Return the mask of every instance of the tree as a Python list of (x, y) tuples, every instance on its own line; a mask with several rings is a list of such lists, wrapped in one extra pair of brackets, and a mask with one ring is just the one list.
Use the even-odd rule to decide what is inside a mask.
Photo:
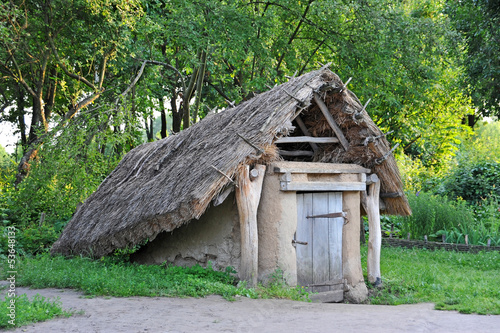
[[(482, 117), (493, 116), (500, 117), (500, 56), (500, 4), (498, 0), (472, 0), (467, 1), (447, 1), (447, 10), (457, 30), (462, 34), (465, 53), (462, 62), (467, 71), (462, 83), (464, 90), (468, 92), (477, 108), (477, 115)], [(473, 126), (476, 120), (468, 122)]]
[[(133, 24), (134, 14), (140, 14), (140, 9), (134, 1), (109, 0), (110, 8), (82, 0), (63, 1), (57, 0), (41, 1), (12, 1), (8, 4), (1, 5), (0, 18), (2, 25), (0, 32), (2, 47), (0, 52), (2, 80), (2, 92), (7, 104), (14, 105), (8, 118), (12, 121), (17, 121), (24, 150), (24, 154), (19, 167), (19, 182), (29, 169), (29, 162), (36, 156), (38, 147), (44, 141), (52, 121), (54, 125), (63, 126), (81, 110), (92, 104), (107, 91), (104, 82), (113, 72), (109, 73), (109, 62), (115, 60), (128, 39), (128, 27)], [(29, 134), (25, 132), (27, 127), (23, 120), (29, 107), (31, 111), (31, 122)], [(67, 6), (72, 7), (71, 11), (66, 10)]]

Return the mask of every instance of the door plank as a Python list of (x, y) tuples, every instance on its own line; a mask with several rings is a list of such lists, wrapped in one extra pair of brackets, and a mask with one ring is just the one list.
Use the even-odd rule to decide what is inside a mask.
[(298, 219), (296, 235), (296, 240), (305, 242), (309, 245), (296, 245), (297, 265), (297, 281), (298, 285), (304, 286), (312, 283), (313, 279), (313, 258), (312, 253), (313, 243), (312, 232), (313, 230), (311, 225), (305, 217), (312, 213), (312, 194), (308, 193), (303, 194), (297, 194), (297, 219)]
[[(330, 280), (342, 279), (342, 231), (344, 220), (343, 218), (329, 218), (329, 248), (330, 266), (330, 270), (329, 274)], [(329, 210), (337, 212), (342, 211), (342, 192), (330, 192), (328, 198), (329, 206)], [(331, 287), (330, 290), (334, 290)]]
[[(320, 284), (329, 280), (330, 264), (328, 246), (329, 234), (328, 218), (312, 218), (313, 230), (313, 284)], [(328, 193), (324, 192), (322, 193), (313, 193), (313, 215), (329, 214), (328, 199)], [(320, 292), (327, 291), (331, 288), (327, 286), (320, 286), (312, 288), (314, 292)]]

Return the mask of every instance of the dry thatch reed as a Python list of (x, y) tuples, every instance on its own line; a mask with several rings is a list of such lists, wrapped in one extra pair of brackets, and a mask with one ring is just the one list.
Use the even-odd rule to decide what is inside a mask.
[[(130, 151), (115, 169), (77, 211), (52, 249), (52, 253), (73, 254), (85, 254), (98, 257), (111, 253), (114, 249), (130, 247), (147, 240), (151, 241), (162, 231), (171, 231), (203, 214), (212, 201), (224, 196), (233, 186), (231, 181), (242, 164), (265, 164), (280, 159), (275, 142), (277, 138), (290, 134), (292, 122), (300, 114), (313, 136), (333, 136), (333, 132), (313, 101), (313, 94), (317, 92), (321, 94), (335, 120), (342, 130), (350, 145), (346, 152), (339, 144), (324, 144), (314, 157), (314, 161), (338, 163), (356, 163), (372, 169), (382, 181), (382, 192), (402, 192), (402, 185), (396, 163), (391, 154), (380, 165), (374, 162), (391, 150), (384, 136), (366, 146), (362, 144), (368, 136), (378, 136), (382, 133), (371, 120), (359, 101), (351, 92), (345, 89), (339, 77), (327, 69), (323, 68), (291, 80), (235, 107), (207, 117), (197, 124), (178, 134), (159, 141), (144, 144)], [(389, 213), (406, 215), (410, 213), (408, 204), (404, 196), (385, 201)], [(361, 119), (353, 118), (354, 113), (361, 113)]]

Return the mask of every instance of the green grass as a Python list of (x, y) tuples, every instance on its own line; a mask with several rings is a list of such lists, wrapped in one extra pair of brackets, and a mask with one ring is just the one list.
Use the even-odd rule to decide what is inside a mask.
[[(32, 258), (21, 258), (17, 265), (18, 274), (16, 280), (17, 286), (30, 286), (34, 288), (70, 288), (79, 290), (90, 296), (111, 296), (122, 297), (135, 296), (202, 297), (213, 294), (220, 295), (229, 300), (239, 297), (260, 298), (285, 298), (295, 300), (308, 300), (308, 294), (301, 288), (286, 287), (282, 272), (278, 271), (273, 275), (270, 284), (253, 288), (247, 288), (245, 283), (237, 283), (231, 271), (223, 272), (214, 271), (211, 267), (205, 268), (198, 266), (187, 268), (167, 266), (141, 266), (108, 259), (98, 260), (77, 257), (70, 259), (40, 255)], [(462, 313), (500, 314), (500, 252), (490, 252), (474, 254), (442, 251), (414, 250), (399, 248), (382, 248), (381, 272), (384, 287), (380, 289), (371, 289), (370, 304), (406, 304), (422, 302), (431, 302), (436, 304), (436, 309), (447, 310), (456, 310)], [(366, 273), (366, 255), (367, 249), (364, 245), (361, 249), (364, 270)], [(17, 316), (26, 311), (20, 305)]]
[[(25, 295), (15, 296), (13, 299), (6, 296), (4, 300), (0, 300), (0, 328), (12, 328), (22, 326), (31, 323), (43, 321), (56, 317), (69, 317), (72, 313), (63, 310), (58, 299), (54, 300), (50, 300), (38, 294), (31, 299), (30, 299)], [(14, 301), (15, 312), (11, 302)], [(12, 307), (12, 311), (8, 307)]]
[(109, 260), (94, 260), (78, 257), (68, 259), (58, 256), (40, 255), (32, 258), (22, 258), (17, 264), (18, 275), (16, 281), (17, 286), (30, 286), (34, 288), (70, 288), (82, 291), (87, 295), (96, 296), (114, 296), (118, 297), (139, 296), (196, 297), (202, 297), (213, 294), (220, 295), (229, 300), (239, 296), (254, 298), (286, 298), (296, 300), (307, 300), (309, 295), (300, 288), (288, 288), (283, 281), (277, 278), (268, 286), (264, 287), (260, 285), (256, 288), (246, 288), (245, 282), (236, 285), (236, 281), (230, 271), (224, 272), (215, 271), (211, 267), (205, 268), (198, 266), (187, 268), (168, 266), (151, 266), (131, 264)]
[[(436, 309), (445, 310), (456, 310), (462, 313), (495, 314), (500, 315), (500, 252), (482, 252), (477, 254), (452, 252), (442, 250), (436, 251), (383, 247), (381, 255), (381, 270), (383, 285), (382, 290), (372, 289), (373, 293), (370, 299), (371, 304), (391, 304), (389, 305), (429, 302), (435, 303)], [(367, 249), (365, 245), (362, 249), (362, 262), (366, 273), (366, 255)]]

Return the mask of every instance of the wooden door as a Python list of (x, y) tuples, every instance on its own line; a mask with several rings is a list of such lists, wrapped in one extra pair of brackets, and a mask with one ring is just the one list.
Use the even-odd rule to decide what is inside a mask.
[(296, 236), (296, 241), (307, 242), (307, 245), (296, 244), (297, 264), (297, 277), (298, 285), (307, 287), (309, 291), (315, 292), (338, 291), (343, 289), (342, 278), (342, 229), (344, 221), (343, 217), (337, 218), (311, 218), (311, 216), (342, 212), (342, 192), (326, 192), (322, 193), (309, 193), (297, 194), (298, 222)]

